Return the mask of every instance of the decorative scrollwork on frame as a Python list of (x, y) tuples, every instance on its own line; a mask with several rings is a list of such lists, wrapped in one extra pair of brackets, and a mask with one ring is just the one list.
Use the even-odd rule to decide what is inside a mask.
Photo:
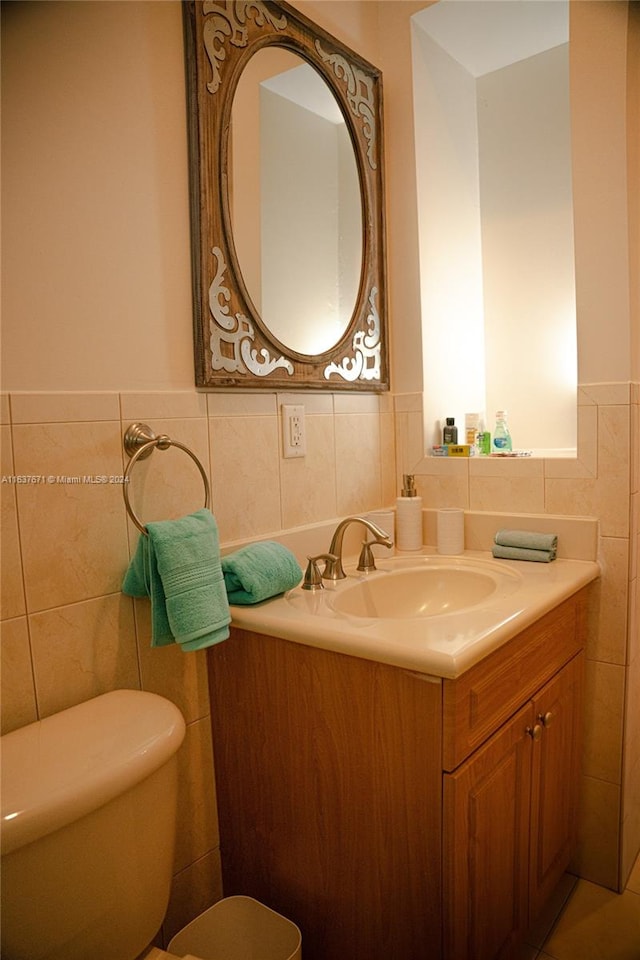
[[(187, 84), (195, 381), (203, 389), (310, 390), (380, 392), (389, 389), (384, 213), (384, 168), (381, 71), (285, 0), (183, 0)], [(355, 165), (343, 192), (351, 208), (360, 210), (360, 220), (339, 233), (344, 223), (339, 222), (329, 240), (355, 270), (347, 295), (355, 301), (340, 334), (320, 352), (306, 352), (293, 345), (305, 343), (261, 308), (264, 299), (257, 288), (251, 293), (246, 281), (275, 283), (268, 261), (262, 262), (262, 201), (276, 202), (288, 217), (296, 217), (296, 228), (316, 229), (304, 200), (294, 209), (295, 183), (279, 185), (270, 193), (254, 190), (254, 175), (259, 173), (260, 154), (249, 145), (259, 111), (262, 72), (291, 69), (307, 62), (338, 103), (346, 128), (340, 135), (352, 149)], [(287, 269), (278, 281), (289, 306), (300, 293), (294, 252), (271, 246), (269, 256), (279, 256)], [(329, 305), (339, 294), (343, 263), (336, 274), (336, 293), (316, 294), (312, 312), (300, 303), (294, 324), (321, 324)], [(313, 270), (316, 247), (310, 241), (306, 254)], [(263, 65), (253, 60), (264, 51), (270, 52)], [(350, 243), (360, 235), (358, 250)], [(234, 216), (242, 210), (243, 224)], [(276, 331), (287, 331), (281, 340)]]
[(245, 47), (248, 40), (247, 20), (251, 17), (259, 28), (268, 25), (277, 30), (285, 30), (288, 21), (284, 15), (278, 17), (272, 14), (261, 0), (223, 0), (219, 3), (214, 0), (206, 0), (203, 4), (203, 12), (206, 18), (203, 29), (203, 44), (212, 69), (212, 79), (207, 84), (208, 91), (215, 95), (221, 83), (220, 65), (227, 58), (224, 45), (226, 41), (237, 47)]
[(323, 50), (319, 40), (315, 40), (315, 47), (321, 59), (332, 67), (336, 78), (344, 83), (346, 90), (346, 97), (353, 115), (362, 122), (363, 132), (368, 144), (367, 155), (370, 166), (375, 170), (376, 129), (373, 86), (371, 78), (365, 75), (358, 67), (354, 66), (342, 55), (335, 53), (328, 53)]
[(260, 348), (258, 359), (258, 350), (251, 347), (255, 337), (255, 331), (252, 323), (247, 317), (239, 313), (231, 316), (228, 304), (230, 293), (224, 281), (226, 266), (222, 252), (219, 247), (213, 247), (212, 253), (216, 260), (215, 276), (209, 288), (210, 334), (211, 370), (243, 374), (249, 372), (259, 377), (267, 376), (276, 369), (283, 368), (291, 375), (294, 371), (292, 363), (284, 356), (274, 359), (265, 348)]
[(324, 375), (328, 381), (333, 373), (351, 383), (359, 379), (366, 381), (376, 381), (380, 379), (380, 353), (381, 349), (380, 334), (380, 320), (376, 302), (378, 291), (374, 286), (369, 296), (369, 303), (371, 311), (367, 316), (368, 332), (363, 330), (356, 332), (354, 336), (352, 346), (355, 356), (345, 356), (340, 364), (332, 363), (325, 368)]

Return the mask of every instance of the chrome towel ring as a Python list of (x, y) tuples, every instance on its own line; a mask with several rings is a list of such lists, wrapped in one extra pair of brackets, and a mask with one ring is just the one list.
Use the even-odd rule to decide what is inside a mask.
[(166, 450), (173, 446), (185, 452), (194, 462), (198, 468), (204, 484), (205, 494), (205, 508), (209, 508), (210, 500), (210, 488), (208, 478), (203, 466), (195, 454), (185, 445), (163, 434), (156, 436), (147, 424), (136, 422), (129, 425), (124, 435), (123, 442), (125, 451), (130, 458), (124, 473), (122, 489), (127, 512), (132, 521), (144, 536), (148, 535), (146, 528), (136, 515), (130, 504), (129, 495), (129, 483), (130, 475), (135, 464), (139, 460), (146, 459), (156, 447), (161, 450)]

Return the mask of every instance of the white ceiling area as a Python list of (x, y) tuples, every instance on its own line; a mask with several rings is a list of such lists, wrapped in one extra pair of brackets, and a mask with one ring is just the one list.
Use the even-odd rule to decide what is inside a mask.
[(413, 19), (431, 38), (475, 78), (559, 45), (568, 42), (568, 0), (439, 0), (439, 2), (416, 14)]

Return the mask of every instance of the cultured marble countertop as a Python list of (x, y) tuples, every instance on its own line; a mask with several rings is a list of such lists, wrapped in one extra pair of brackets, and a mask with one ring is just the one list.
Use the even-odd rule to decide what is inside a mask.
[[(380, 574), (357, 574), (354, 561), (344, 563), (347, 579), (318, 592), (304, 591), (299, 587), (283, 595), (252, 606), (231, 606), (232, 623), (235, 627), (353, 656), (397, 666), (439, 677), (455, 678), (600, 575), (599, 565), (594, 561), (561, 559), (546, 563), (492, 559), (491, 552), (467, 551), (456, 557), (443, 558), (428, 547), (420, 553), (395, 553), (392, 559), (375, 559)], [(413, 566), (434, 564), (441, 561), (452, 565), (469, 563), (478, 569), (503, 566), (517, 575), (517, 583), (464, 610), (426, 618), (366, 619), (338, 613), (331, 608), (335, 594), (365, 576), (377, 576), (397, 565)]]

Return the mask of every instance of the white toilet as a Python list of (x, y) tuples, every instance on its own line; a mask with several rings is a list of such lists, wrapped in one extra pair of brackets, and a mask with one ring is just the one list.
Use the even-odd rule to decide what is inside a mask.
[[(185, 736), (185, 720), (175, 705), (154, 693), (117, 689), (1, 737), (2, 791), (1, 840), (1, 960), (134, 960), (148, 947), (161, 926), (169, 900), (177, 819), (177, 752)], [(169, 946), (172, 955), (200, 960), (301, 960), (301, 934), (296, 925), (252, 898), (237, 896), (220, 900), (176, 935)]]
[(134, 960), (154, 938), (164, 918), (170, 893), (176, 824), (177, 752), (185, 735), (185, 723), (179, 710), (165, 698), (142, 691), (116, 690), (2, 736), (2, 811), (1, 830), (2, 912), (1, 953), (4, 960)]

